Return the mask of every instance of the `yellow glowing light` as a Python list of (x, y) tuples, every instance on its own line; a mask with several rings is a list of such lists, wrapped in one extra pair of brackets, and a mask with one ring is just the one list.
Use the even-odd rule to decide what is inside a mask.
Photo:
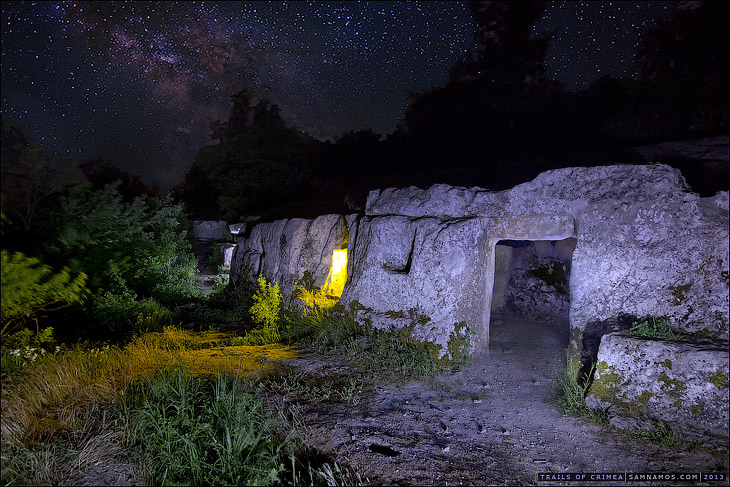
[(332, 265), (327, 280), (327, 294), (339, 297), (343, 291), (347, 276), (347, 249), (333, 250)]

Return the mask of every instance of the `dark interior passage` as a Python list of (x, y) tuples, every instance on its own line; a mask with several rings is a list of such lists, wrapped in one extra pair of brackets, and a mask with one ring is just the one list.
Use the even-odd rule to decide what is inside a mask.
[(495, 269), (490, 326), (490, 342), (495, 340), (499, 343), (499, 335), (507, 331), (505, 327), (516, 327), (515, 322), (531, 322), (535, 324), (529, 330), (541, 330), (536, 334), (520, 333), (512, 339), (523, 339), (531, 342), (550, 336), (552, 341), (557, 340), (563, 348), (568, 345), (569, 333), (568, 319), (570, 300), (570, 290), (569, 285), (572, 256), (577, 241), (574, 237), (561, 240), (550, 241), (500, 240), (495, 247)]

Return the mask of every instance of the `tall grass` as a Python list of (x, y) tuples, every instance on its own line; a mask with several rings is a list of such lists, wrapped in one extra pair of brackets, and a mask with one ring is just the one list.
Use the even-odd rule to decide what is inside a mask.
[(595, 363), (589, 372), (582, 377), (580, 377), (581, 366), (580, 361), (574, 360), (570, 357), (568, 350), (566, 350), (566, 368), (562, 375), (558, 376), (555, 380), (553, 384), (557, 394), (555, 400), (560, 410), (566, 414), (585, 417), (600, 423), (607, 423), (607, 416), (606, 412), (589, 408), (585, 402), (585, 396), (590, 386), (593, 373), (595, 368)]
[(222, 375), (213, 381), (191, 375), (186, 367), (179, 366), (172, 369), (160, 371), (153, 378), (141, 380), (130, 399), (129, 420), (131, 427), (131, 440), (138, 445), (139, 459), (151, 469), (153, 483), (164, 485), (268, 485), (281, 482), (280, 474), (284, 471), (297, 443), (281, 416), (266, 409), (262, 400), (246, 390), (241, 382)]
[(385, 331), (361, 325), (339, 305), (328, 309), (315, 308), (300, 314), (288, 314), (285, 318), (281, 337), (310, 345), (323, 354), (344, 356), (368, 377), (377, 380), (410, 380), (435, 374), (450, 364), (438, 360), (436, 346), (413, 339), (409, 328)]
[(58, 354), (43, 357), (31, 366), (18, 371), (2, 383), (2, 417), (0, 421), (0, 434), (3, 444), (31, 448), (59, 434), (75, 430), (78, 424), (92, 409), (119, 403), (129, 385), (140, 378), (151, 377), (160, 369), (181, 363), (198, 374), (214, 376), (219, 373), (247, 375), (274, 367), (269, 363), (262, 363), (258, 358), (262, 356), (272, 359), (294, 358), (294, 353), (291, 348), (275, 345), (256, 347), (234, 346), (219, 346), (231, 338), (220, 334), (196, 334), (167, 327), (163, 332), (147, 334), (136, 338), (124, 348), (113, 347), (93, 348), (77, 347)]

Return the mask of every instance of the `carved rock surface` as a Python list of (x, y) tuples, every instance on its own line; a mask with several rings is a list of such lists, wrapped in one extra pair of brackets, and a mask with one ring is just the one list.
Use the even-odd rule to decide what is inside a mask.
[(618, 418), (629, 417), (639, 418), (646, 416), (656, 421), (662, 421), (688, 438), (727, 445), (728, 435), (728, 379), (730, 375), (727, 342), (722, 343), (705, 340), (693, 343), (660, 341), (633, 337), (623, 332), (604, 334), (599, 348), (597, 367), (586, 401), (590, 407), (601, 409), (609, 408), (609, 413), (617, 418), (616, 425), (625, 422)]
[(348, 223), (355, 221), (341, 215), (331, 214), (311, 219), (300, 218), (279, 220), (256, 225), (248, 238), (239, 238), (232, 260), (231, 279), (235, 282), (254, 282), (259, 274), (263, 274), (270, 282), (278, 282), (285, 304), (289, 305), (297, 280), (302, 278), (307, 270), (311, 272), (316, 286), (322, 286), (325, 282), (332, 264), (332, 250), (344, 248), (348, 242)]
[(600, 322), (622, 314), (639, 317), (666, 316), (673, 327), (722, 339), (728, 339), (729, 302), (728, 287), (728, 191), (704, 199), (687, 189), (679, 170), (661, 164), (563, 168), (542, 173), (532, 181), (502, 192), (438, 185), (423, 190), (415, 187), (370, 191), (364, 215), (355, 226), (356, 216), (325, 215), (315, 220), (294, 219), (256, 225), (247, 239), (240, 239), (232, 265), (234, 278), (261, 272), (269, 279), (278, 280), (283, 290), (293, 291), (293, 281), (309, 269), (322, 284), (329, 268), (332, 248), (348, 232), (348, 279), (340, 302), (346, 305), (356, 300), (366, 308), (362, 313), (377, 326), (403, 326), (411, 321), (404, 318), (410, 310), (431, 319), (427, 324), (421, 320), (414, 330), (416, 337), (438, 343), (444, 352), (459, 322), (465, 322), (474, 333), (475, 350), (488, 346), (496, 244), (503, 239), (545, 241), (575, 238), (569, 285), (569, 323), (573, 347), (580, 349), (582, 333), (588, 323)]

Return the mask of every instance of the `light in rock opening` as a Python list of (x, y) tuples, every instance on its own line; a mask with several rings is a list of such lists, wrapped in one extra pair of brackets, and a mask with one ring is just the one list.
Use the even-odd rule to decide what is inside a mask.
[(343, 291), (347, 276), (347, 249), (333, 250), (332, 265), (327, 279), (326, 290), (327, 294), (339, 297)]

